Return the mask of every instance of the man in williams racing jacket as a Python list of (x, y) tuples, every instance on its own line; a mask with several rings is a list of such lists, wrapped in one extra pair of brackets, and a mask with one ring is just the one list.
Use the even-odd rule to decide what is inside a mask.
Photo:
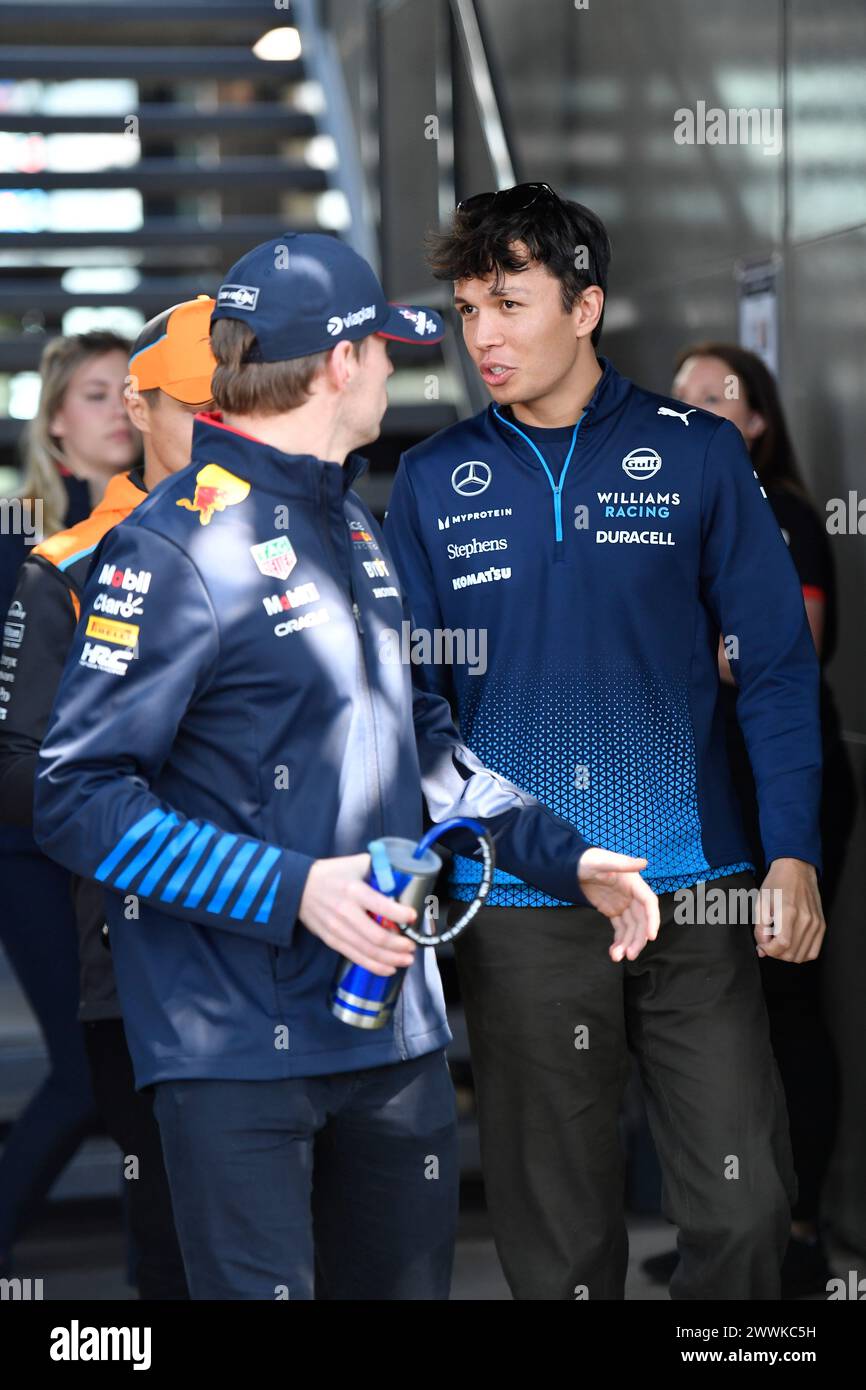
[[(611, 248), (596, 214), (537, 183), (467, 199), (433, 247), (434, 274), (453, 283), (466, 346), (492, 398), (489, 408), (410, 449), (398, 469), (385, 528), (418, 626), (487, 631), (487, 662), (481, 675), (439, 667), (428, 675), (454, 702), (462, 734), (488, 766), (535, 794), (591, 841), (648, 858), (646, 878), (660, 897), (663, 929), (638, 958), (609, 943), (608, 922), (501, 871), (473, 929), (455, 943), (478, 1099), (485, 1191), (511, 1292), (523, 1299), (623, 1298), (628, 1255), (618, 1119), (631, 1052), (637, 1056), (665, 1178), (664, 1211), (680, 1228), (680, 1262), (670, 1290), (676, 1299), (778, 1299), (794, 1181), (784, 1099), (770, 1043), (756, 953), (796, 963), (816, 957), (825, 931), (817, 885), (821, 767), (817, 664), (795, 568), (736, 428), (718, 417), (640, 388), (596, 356)], [(721, 632), (740, 687), (738, 709), (758, 789), (767, 875), (759, 897), (727, 760), (716, 655)], [(473, 897), (479, 866), (458, 857), (451, 884), (454, 898)], [(563, 1018), (587, 1034), (568, 1067), (563, 1062)], [(737, 1182), (723, 1156), (737, 1157)]]

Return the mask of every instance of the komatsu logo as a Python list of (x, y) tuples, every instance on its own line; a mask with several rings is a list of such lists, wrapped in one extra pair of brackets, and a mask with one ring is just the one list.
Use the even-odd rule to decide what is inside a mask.
[(367, 320), (375, 318), (375, 305), (368, 305), (354, 311), (351, 311), (343, 316), (334, 315), (327, 321), (327, 332), (334, 337), (346, 329), (361, 325)]
[(626, 474), (633, 480), (640, 481), (653, 477), (660, 469), (662, 465), (662, 459), (656, 451), (648, 447), (642, 447), (633, 450), (622, 459), (622, 467)]

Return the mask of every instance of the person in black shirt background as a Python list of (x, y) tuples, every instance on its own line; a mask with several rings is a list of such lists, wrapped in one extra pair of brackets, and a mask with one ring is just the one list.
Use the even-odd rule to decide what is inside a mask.
[[(856, 785), (832, 694), (824, 674), (837, 644), (837, 613), (835, 572), (827, 532), (802, 483), (773, 375), (758, 356), (736, 345), (706, 341), (680, 350), (672, 394), (691, 406), (700, 407), (731, 420), (741, 430), (800, 577), (809, 624), (821, 664), (821, 715), (824, 764), (821, 821), (824, 869), (819, 883), (827, 924), (832, 926), (832, 910), (856, 813)], [(838, 1066), (821, 999), (822, 956), (793, 968), (760, 952), (762, 981), (770, 1020), (772, 1043), (785, 1090), (799, 1195), (792, 1212), (791, 1240), (782, 1269), (782, 1296), (789, 1298), (824, 1290), (831, 1275), (818, 1226), (821, 1187), (833, 1149), (838, 1111)], [(759, 882), (765, 872), (754, 780), (736, 712), (737, 691), (720, 636), (719, 663), (730, 762)], [(672, 1251), (644, 1262), (644, 1270), (656, 1279), (667, 1281), (678, 1256)]]
[[(49, 1071), (6, 1134), (0, 1165), (0, 1277), (8, 1277), (12, 1269), (12, 1245), (29, 1227), (47, 1193), (98, 1120), (81, 1030), (77, 1020), (78, 972), (76, 933), (68, 872), (40, 853), (29, 827), (0, 818), (0, 941), (12, 971), (40, 1026), (49, 1060)], [(131, 468), (140, 450), (139, 438), (126, 416), (123, 398), (129, 350), (128, 341), (114, 333), (101, 330), (49, 340), (40, 361), (41, 390), (37, 413), (27, 428), (24, 471), (18, 496), (29, 506), (34, 534), (4, 528), (0, 538), (0, 639), (3, 645), (0, 673), (0, 729), (6, 726), (26, 612), (9, 611), (20, 568), (35, 544), (82, 520), (101, 497), (110, 478)]]

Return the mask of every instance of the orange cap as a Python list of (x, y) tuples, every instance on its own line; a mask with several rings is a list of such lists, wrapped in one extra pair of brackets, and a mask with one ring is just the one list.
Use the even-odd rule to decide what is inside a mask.
[(195, 300), (185, 301), (163, 312), (147, 324), (137, 340), (129, 362), (129, 371), (137, 389), (141, 391), (158, 388), (178, 401), (189, 404), (205, 403), (211, 400), (211, 378), (216, 365), (209, 343), (210, 320), (215, 304), (214, 299), (200, 294)]

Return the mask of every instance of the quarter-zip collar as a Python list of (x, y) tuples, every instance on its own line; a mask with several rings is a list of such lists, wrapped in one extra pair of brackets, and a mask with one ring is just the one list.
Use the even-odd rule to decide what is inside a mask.
[(288, 454), (271, 445), (225, 423), (219, 412), (197, 414), (194, 421), (191, 462), (200, 466), (208, 462), (215, 463), (233, 473), (243, 477), (255, 487), (285, 496), (318, 500), (324, 487), (329, 497), (342, 497), (368, 466), (367, 460), (358, 453), (350, 453), (343, 465), (318, 459), (314, 456)]
[[(608, 359), (600, 355), (597, 359), (603, 370), (591, 398), (581, 414), (576, 410), (574, 419), (579, 420), (581, 439), (585, 439), (587, 432), (621, 411), (632, 388), (632, 383), (619, 374)], [(519, 421), (509, 420), (494, 402), (487, 409), (488, 424), (495, 430), (512, 451), (530, 466), (541, 470), (542, 464), (526, 437), (521, 435)]]

